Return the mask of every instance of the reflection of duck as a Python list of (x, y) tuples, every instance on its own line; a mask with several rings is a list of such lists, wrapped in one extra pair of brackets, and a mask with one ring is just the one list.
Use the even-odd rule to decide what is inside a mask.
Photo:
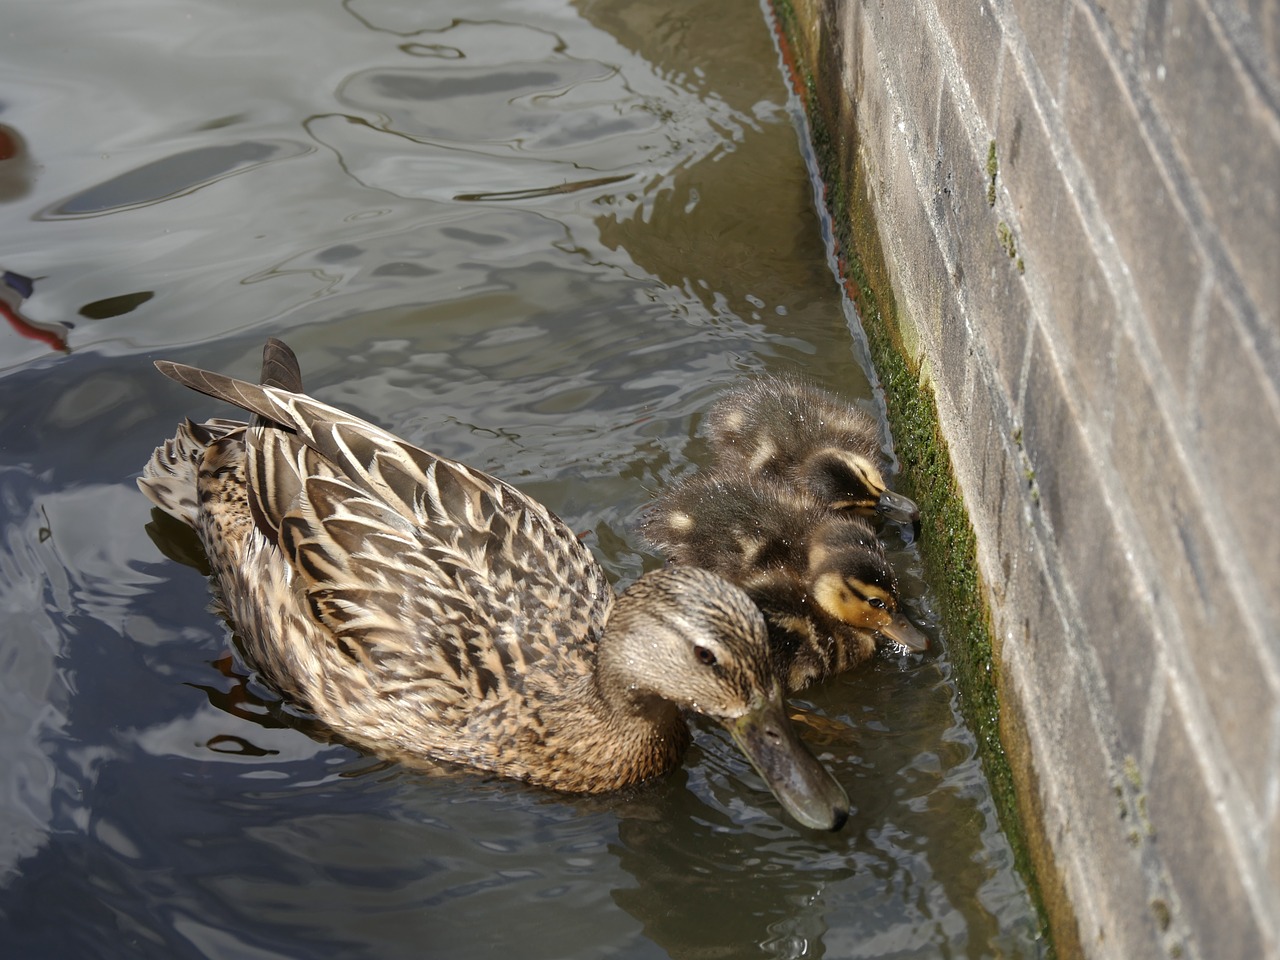
[(897, 584), (882, 547), (868, 523), (858, 516), (834, 512), (803, 490), (790, 490), (779, 484), (732, 478), (714, 472), (700, 475), (670, 488), (658, 499), (643, 522), (643, 535), (674, 562), (708, 569), (744, 587), (765, 614), (774, 651), (775, 667), (791, 690), (797, 690), (856, 665), (874, 655), (878, 637), (911, 650), (924, 650), (928, 641), (900, 612)]
[(888, 489), (882, 474), (882, 458), (876, 423), (867, 413), (814, 385), (792, 378), (772, 376), (753, 379), (721, 395), (708, 414), (709, 434), (720, 468), (802, 486), (831, 508), (865, 514), (877, 512), (889, 518), (912, 524), (919, 519), (919, 509), (913, 501)]
[(253, 424), (187, 422), (152, 457), (139, 484), (153, 503), (199, 531), (228, 614), (241, 632), (247, 656), (278, 689), (345, 737), (391, 759), (449, 760), (560, 790), (591, 793), (612, 790), (662, 773), (676, 764), (689, 738), (680, 710), (699, 712), (725, 725), (788, 810), (807, 826), (836, 829), (848, 815), (845, 793), (799, 741), (784, 714), (779, 685), (772, 671), (762, 619), (743, 592), (705, 570), (673, 569), (647, 574), (616, 599), (601, 569), (568, 528), (547, 509), (500, 480), (411, 446), (375, 426), (303, 395), (296, 359), (283, 343), (270, 340), (264, 353), (263, 387), (167, 361), (156, 363), (165, 376), (255, 413)]

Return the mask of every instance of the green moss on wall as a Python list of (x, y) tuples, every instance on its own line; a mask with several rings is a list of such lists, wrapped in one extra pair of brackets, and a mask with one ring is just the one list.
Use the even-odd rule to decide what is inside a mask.
[(998, 163), (996, 141), (992, 139), (989, 144), (986, 168), (988, 178), (987, 195), (988, 206), (994, 207), (996, 200), (996, 184), (998, 172)]

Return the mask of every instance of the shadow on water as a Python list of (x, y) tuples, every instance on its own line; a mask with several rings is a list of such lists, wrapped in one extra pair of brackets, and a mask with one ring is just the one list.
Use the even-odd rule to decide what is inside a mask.
[[(699, 728), (686, 763), (671, 777), (613, 797), (572, 799), (457, 770), (423, 774), (361, 756), (282, 703), (235, 659), (231, 630), (211, 609), (198, 546), (153, 511), (133, 485), (143, 461), (180, 419), (229, 413), (160, 379), (148, 361), (161, 356), (251, 376), (264, 336), (288, 338), (316, 395), (520, 485), (580, 530), (612, 578), (624, 584), (661, 561), (639, 549), (634, 524), (654, 492), (706, 459), (699, 418), (717, 392), (744, 372), (796, 369), (876, 411), (831, 274), (768, 29), (759, 8), (741, 0), (519, 4), (482, 0), (468, 7), (380, 0), (260, 5), (130, 0), (123, 7), (10, 5), (0, 46), (0, 270), (0, 625), (0, 940), (14, 957), (923, 957), (1039, 956), (1035, 925), (950, 682), (947, 656), (908, 536), (886, 530), (911, 612), (938, 643), (926, 657), (878, 660), (797, 700), (807, 737), (849, 791), (856, 810), (842, 833), (818, 836), (794, 827), (720, 730)], [(18, 44), (12, 38), (49, 35), (59, 44)]]

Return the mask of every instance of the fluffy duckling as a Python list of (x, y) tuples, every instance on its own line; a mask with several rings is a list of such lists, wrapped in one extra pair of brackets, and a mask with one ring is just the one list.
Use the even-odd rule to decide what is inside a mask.
[(729, 390), (719, 398), (708, 413), (707, 428), (718, 468), (801, 486), (832, 509), (863, 514), (878, 513), (890, 519), (914, 524), (919, 519), (919, 509), (913, 501), (886, 488), (878, 429), (874, 419), (859, 408), (814, 385), (788, 376), (757, 377)]
[(640, 526), (646, 539), (676, 563), (707, 569), (741, 585), (766, 615), (776, 670), (792, 692), (845, 670), (873, 656), (878, 643), (889, 642), (915, 651), (927, 648), (927, 640), (899, 610), (897, 584), (882, 547), (867, 521), (853, 514), (834, 512), (805, 490), (789, 490), (780, 484), (713, 473), (698, 475), (667, 490), (648, 511)]
[(138, 485), (158, 507), (196, 530), (207, 553), (222, 606), (239, 631), (246, 657), (276, 689), (348, 740), (390, 760), (455, 762), (561, 791), (594, 793), (614, 790), (664, 773), (677, 764), (690, 737), (681, 712), (701, 713), (726, 727), (786, 809), (806, 827), (837, 830), (847, 818), (848, 796), (798, 739), (785, 712), (761, 614), (741, 589), (704, 570), (674, 568), (647, 574), (616, 597), (598, 564), (561, 519), (505, 482), (409, 444), (368, 422), (306, 396), (294, 354), (280, 341), (267, 342), (261, 386), (164, 360), (155, 366), (177, 382), (253, 413), (253, 422), (184, 423), (149, 461)]

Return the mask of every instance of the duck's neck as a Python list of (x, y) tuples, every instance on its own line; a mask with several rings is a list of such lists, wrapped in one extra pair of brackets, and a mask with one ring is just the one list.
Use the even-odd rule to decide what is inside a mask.
[(606, 670), (582, 676), (554, 702), (544, 703), (541, 709), (541, 738), (552, 762), (543, 765), (548, 775), (535, 778), (545, 786), (570, 792), (599, 793), (615, 790), (659, 776), (678, 764), (690, 740), (689, 730), (677, 706), (653, 696), (639, 696)]

